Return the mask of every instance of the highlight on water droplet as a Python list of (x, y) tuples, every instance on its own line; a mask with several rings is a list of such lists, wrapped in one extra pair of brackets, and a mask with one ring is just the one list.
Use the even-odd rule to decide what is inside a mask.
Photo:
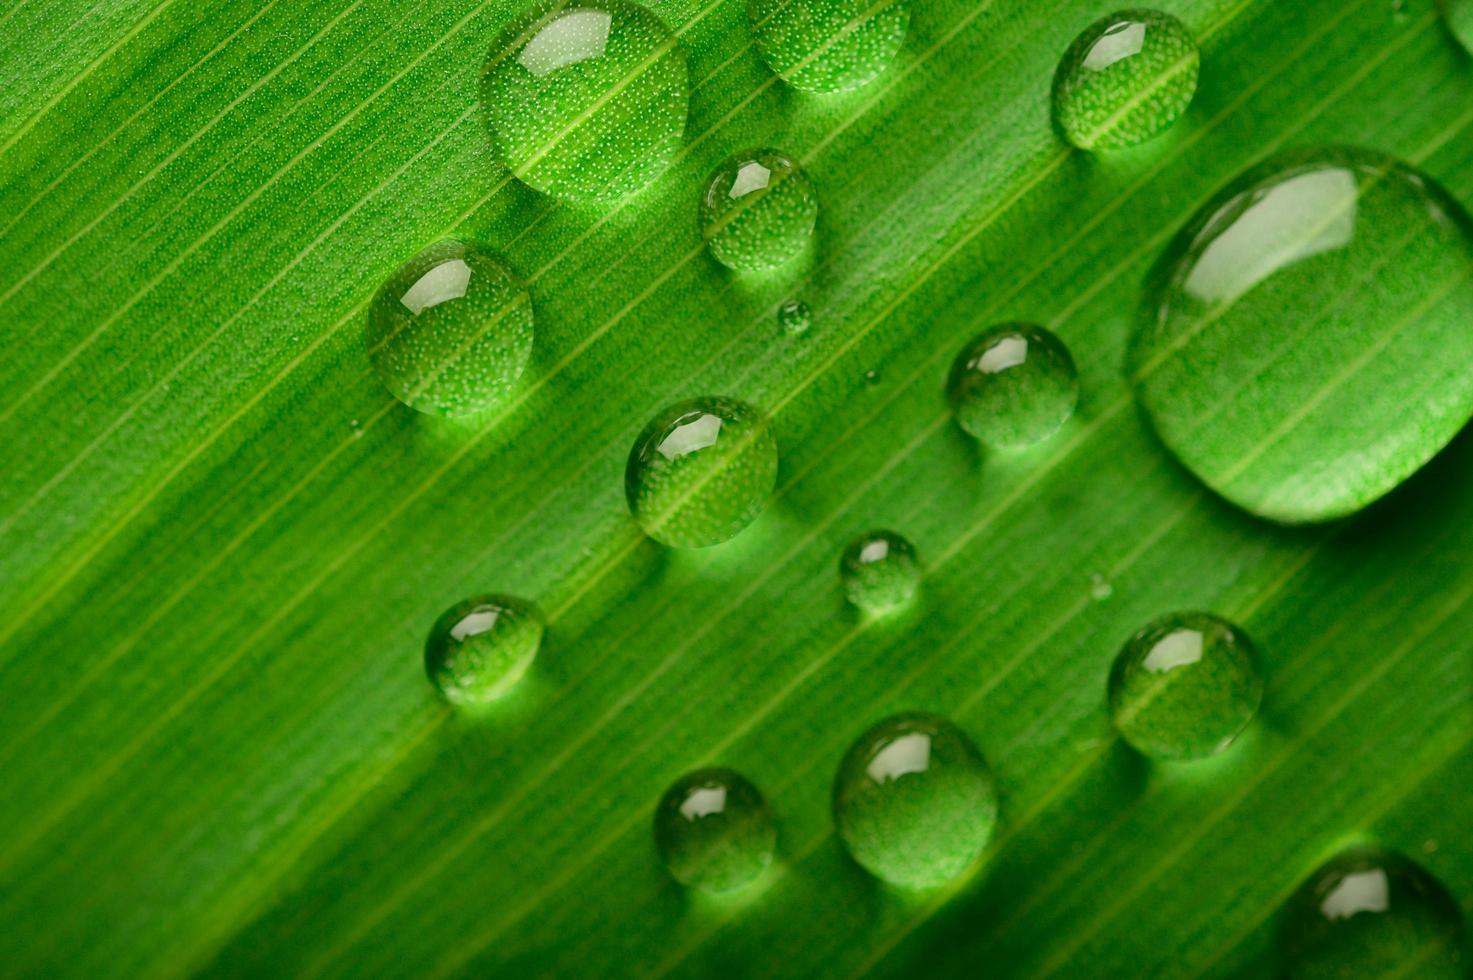
[(1033, 445), (1055, 434), (1072, 415), (1078, 401), (1078, 380), (1075, 365), (1065, 345), (1044, 327), (1023, 323), (1008, 323), (991, 328), (972, 340), (957, 356), (948, 379), (948, 397), (962, 428), (988, 447), (1004, 450), (1019, 449)]
[(689, 90), (686, 55), (679, 41), (654, 14), (631, 0), (587, 0), (572, 7), (562, 0), (539, 0), (501, 34), (485, 65), (481, 94), (499, 157), (515, 176), (539, 192), (578, 201), (609, 202), (643, 188), (668, 167), (681, 146), (688, 112)]
[(1125, 740), (1144, 755), (1167, 760), (1195, 760), (1222, 752), (1243, 732), (1261, 704), (1264, 685), (1254, 649), (1245, 634), (1228, 621), (1209, 613), (1189, 612), (1160, 617), (1134, 635), (1118, 654), (1109, 678), (1109, 703), (1114, 727)]
[(1331, 978), (1410, 977), (1428, 980), (1466, 978), (1466, 931), (1458, 903), (1432, 875), (1404, 856), (1377, 846), (1359, 845), (1344, 850), (1312, 874), (1288, 902), (1280, 926), (1281, 975), (1288, 980), (1327, 980)]
[(370, 305), (365, 334), (368, 356), (380, 380), (398, 400), (420, 412), (455, 417), (483, 410), (505, 399), (527, 366), (533, 348), (534, 322), (532, 303), (526, 287), (502, 260), (478, 246), (457, 241), (443, 241), (429, 247), (404, 264), (383, 284)]
[(1235, 181), (1192, 220), (1163, 257), (1150, 282), (1146, 318), (1133, 336), (1127, 363), (1138, 397), (1163, 444), (1195, 475), (1224, 498), (1259, 516), (1284, 523), (1322, 522), (1351, 514), (1387, 493), (1435, 456), (1473, 415), (1473, 329), (1473, 234), (1461, 206), (1423, 174), (1378, 152), (1343, 148), (1316, 148), (1281, 155)]
[(799, 336), (807, 332), (811, 325), (812, 314), (808, 304), (799, 300), (790, 300), (780, 305), (777, 315), (779, 325), (788, 336)]
[(435, 621), (425, 644), (425, 668), (430, 680), (450, 704), (469, 706), (483, 705), (504, 696), (523, 678), (538, 653), (545, 629), (544, 617), (534, 603), (504, 594), (490, 594), (470, 598), (451, 607)]
[(838, 835), (855, 861), (881, 880), (907, 888), (930, 888), (955, 879), (973, 867), (992, 837), (999, 816), (995, 779), (979, 751), (965, 734), (944, 718), (927, 714), (902, 714), (878, 723), (859, 737), (842, 760), (833, 785), (833, 813)]
[(820, 93), (842, 92), (862, 86), (877, 78), (893, 60), (903, 43), (910, 23), (909, 0), (748, 0), (748, 16), (759, 51), (771, 70), (797, 89)]
[(1469, 52), (1473, 52), (1473, 0), (1439, 0), (1444, 20), (1455, 39)]
[(1058, 125), (1070, 142), (1084, 150), (1112, 150), (1137, 145), (1163, 133), (1183, 115), (1196, 92), (1200, 63), (1199, 47), (1183, 23), (1168, 14), (1152, 10), (1129, 10), (1103, 18), (1086, 29), (1067, 50), (1056, 72), (1053, 89), (1053, 108)]
[(699, 211), (703, 237), (712, 255), (725, 266), (738, 271), (760, 271), (775, 268), (801, 252), (813, 234), (819, 207), (811, 182), (795, 160), (775, 149), (758, 149), (735, 154), (722, 163), (711, 176)]
[(632, 513), (647, 535), (671, 547), (696, 548), (718, 544), (736, 535), (761, 513), (775, 485), (778, 461), (776, 444), (763, 414), (751, 406), (732, 398), (708, 397), (679, 403), (658, 414), (646, 427), (633, 445), (626, 470), (626, 496)]
[(681, 884), (711, 892), (726, 892), (751, 883), (771, 864), (776, 844), (776, 829), (761, 792), (743, 776), (727, 768), (706, 768), (686, 774), (669, 787), (657, 805), (654, 818), (654, 837), (660, 857), (670, 874)]
[(904, 606), (910, 602), (920, 582), (921, 573), (912, 545), (903, 537), (893, 532), (878, 529), (856, 537), (845, 549), (840, 559), (840, 575), (848, 600), (862, 611), (876, 615), (888, 613)]

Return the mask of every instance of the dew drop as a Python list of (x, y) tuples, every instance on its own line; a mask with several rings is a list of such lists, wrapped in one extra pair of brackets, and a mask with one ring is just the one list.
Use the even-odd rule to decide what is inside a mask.
[(1196, 89), (1200, 64), (1199, 48), (1186, 27), (1173, 16), (1153, 10), (1129, 10), (1106, 17), (1089, 26), (1070, 46), (1058, 67), (1053, 86), (1053, 105), (1057, 123), (1070, 142), (1084, 150), (1110, 150), (1138, 145), (1160, 134), (1173, 125), (1188, 108)]
[(684, 548), (706, 547), (728, 540), (752, 522), (763, 509), (777, 480), (777, 449), (766, 420), (758, 410), (733, 398), (707, 397), (677, 404), (660, 413), (640, 434), (630, 454), (626, 471), (626, 493), (631, 512), (649, 536), (669, 546)]
[(807, 332), (811, 325), (812, 315), (808, 304), (798, 300), (791, 300), (784, 303), (779, 307), (777, 315), (779, 326), (790, 336), (799, 336)]
[(688, 112), (689, 93), (686, 54), (678, 40), (654, 14), (630, 0), (586, 0), (572, 7), (563, 0), (541, 0), (503, 32), (484, 66), (482, 96), (498, 154), (513, 174), (534, 189), (560, 198), (607, 203), (644, 187), (667, 168), (680, 148)]
[(368, 355), (381, 381), (398, 400), (423, 413), (457, 416), (485, 409), (504, 399), (527, 366), (532, 351), (534, 331), (533, 308), (526, 287), (502, 260), (477, 246), (456, 241), (445, 241), (432, 245), (408, 261), (383, 284), (370, 305), (365, 335)]
[(1473, 53), (1473, 0), (1441, 0), (1442, 13), (1451, 32), (1461, 45), (1469, 51)]
[(1285, 980), (1326, 980), (1330, 978), (1415, 976), (1420, 980), (1465, 978), (1465, 929), (1457, 903), (1437, 880), (1406, 857), (1376, 846), (1355, 846), (1340, 853), (1315, 872), (1290, 899), (1282, 921), (1280, 941)]
[(428, 676), (447, 701), (457, 705), (482, 705), (505, 695), (523, 677), (537, 655), (545, 628), (543, 616), (534, 603), (507, 595), (491, 594), (470, 598), (450, 608), (434, 623), (425, 645), (425, 666)]
[(771, 70), (797, 89), (822, 93), (847, 91), (868, 84), (886, 69), (902, 46), (909, 26), (910, 16), (908, 0), (877, 2), (873, 0), (748, 0), (748, 14), (759, 51)]
[(999, 812), (994, 778), (983, 757), (967, 736), (949, 721), (929, 714), (903, 714), (880, 722), (860, 736), (842, 760), (833, 785), (833, 812), (838, 833), (852, 857), (873, 875), (892, 884), (913, 888), (931, 888), (959, 877), (978, 860), (993, 834)]
[(948, 383), (948, 396), (961, 427), (979, 441), (995, 449), (1021, 449), (1051, 437), (1072, 415), (1078, 400), (1077, 372), (1068, 350), (1056, 336), (1041, 326), (1010, 322), (989, 329), (969, 343), (955, 359)]
[(1191, 760), (1209, 757), (1227, 748), (1244, 730), (1260, 705), (1264, 687), (1255, 652), (1248, 638), (1232, 624), (1212, 614), (1192, 612), (1163, 616), (1136, 633), (1118, 654), (1109, 678), (1109, 704), (1115, 728), (1126, 741), (1146, 756), (1169, 760)]
[(1103, 601), (1113, 597), (1114, 587), (1106, 577), (1097, 572), (1090, 575), (1090, 596), (1096, 601)]
[(840, 575), (848, 599), (856, 607), (870, 614), (884, 614), (906, 605), (912, 598), (919, 584), (920, 572), (913, 547), (905, 538), (891, 531), (871, 531), (856, 538), (845, 548), (840, 561)]
[(776, 830), (766, 803), (758, 789), (742, 775), (726, 768), (708, 768), (689, 773), (676, 781), (664, 794), (655, 809), (654, 836), (661, 859), (672, 876), (681, 884), (712, 892), (723, 892), (738, 888), (756, 879), (771, 863), (776, 845)]
[(760, 271), (775, 268), (800, 253), (813, 233), (819, 206), (809, 178), (793, 159), (776, 149), (759, 149), (733, 155), (721, 164), (711, 176), (699, 211), (703, 236), (712, 255), (727, 267), (740, 271)]

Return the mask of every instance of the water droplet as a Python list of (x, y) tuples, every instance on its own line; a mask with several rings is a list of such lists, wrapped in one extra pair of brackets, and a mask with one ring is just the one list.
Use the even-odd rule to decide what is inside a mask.
[(481, 705), (503, 696), (523, 677), (538, 653), (545, 628), (544, 618), (535, 604), (511, 596), (494, 594), (471, 598), (453, 606), (434, 623), (425, 645), (425, 668), (430, 679), (449, 702), (459, 705)]
[(677, 39), (654, 14), (630, 0), (587, 0), (571, 7), (562, 0), (541, 0), (510, 25), (495, 45), (483, 71), (482, 96), (499, 156), (512, 173), (534, 189), (562, 198), (605, 203), (642, 188), (666, 169), (680, 148), (687, 117), (689, 95), (686, 54)]
[(748, 13), (760, 54), (774, 73), (799, 90), (825, 93), (846, 91), (870, 83), (891, 63), (906, 37), (910, 19), (908, 0), (877, 3), (873, 0), (748, 0)]
[(703, 236), (712, 255), (729, 268), (740, 271), (759, 271), (774, 268), (797, 255), (811, 238), (820, 206), (807, 175), (793, 159), (774, 149), (760, 149), (732, 155), (712, 173), (701, 207), (700, 217)]
[(533, 309), (526, 287), (500, 259), (477, 246), (455, 241), (443, 241), (425, 249), (398, 269), (379, 290), (370, 307), (365, 335), (368, 355), (380, 379), (395, 397), (417, 411), (454, 417), (488, 408), (505, 398), (529, 362), (533, 344)]
[(1241, 734), (1260, 706), (1264, 685), (1252, 645), (1246, 636), (1228, 621), (1207, 613), (1180, 613), (1159, 618), (1134, 635), (1116, 657), (1109, 679), (1109, 704), (1115, 728), (1128, 743), (1147, 756), (1171, 760), (1201, 759), (1224, 750)]
[(807, 304), (798, 300), (790, 300), (780, 306), (777, 314), (779, 325), (789, 336), (799, 336), (807, 332), (811, 325), (811, 310)]
[(1321, 978), (1414, 976), (1420, 980), (1466, 977), (1464, 962), (1465, 933), (1462, 917), (1455, 901), (1435, 878), (1404, 856), (1375, 846), (1357, 846), (1342, 852), (1316, 871), (1298, 890), (1288, 904), (1281, 925), (1282, 976), (1290, 980), (1317, 980)]
[(932, 887), (957, 878), (975, 863), (992, 837), (999, 811), (994, 776), (969, 738), (948, 720), (928, 714), (904, 714), (887, 719), (865, 732), (848, 751), (839, 768), (833, 788), (833, 812), (839, 836), (855, 860), (875, 876), (890, 883), (911, 888)]
[(1149, 321), (1142, 324), (1130, 345), (1129, 366), (1138, 396), (1164, 444), (1208, 486), (1235, 504), (1266, 518), (1291, 523), (1328, 520), (1352, 513), (1388, 492), (1436, 454), (1473, 415), (1473, 331), (1473, 237), (1461, 208), (1424, 175), (1377, 152), (1334, 148), (1300, 151), (1277, 159), (1237, 180), (1191, 222), (1165, 256), (1153, 279)]
[(871, 369), (865, 372), (864, 378), (867, 384), (872, 387), (878, 385), (881, 376), (877, 370)]
[(1097, 601), (1102, 601), (1110, 598), (1114, 592), (1113, 585), (1102, 574), (1095, 572), (1090, 575), (1090, 592), (1091, 598)]
[(1059, 126), (1071, 143), (1084, 150), (1108, 150), (1138, 145), (1164, 132), (1184, 114), (1196, 90), (1201, 57), (1195, 41), (1182, 23), (1168, 14), (1150, 10), (1130, 10), (1103, 18), (1086, 29), (1065, 53), (1055, 76), (1053, 92), (1054, 113)]
[(668, 788), (656, 807), (653, 832), (660, 857), (672, 876), (682, 884), (713, 892), (724, 892), (747, 884), (759, 876), (772, 862), (777, 833), (764, 799), (755, 786), (737, 772), (722, 768), (709, 768), (688, 773)]
[(882, 614), (908, 604), (920, 582), (920, 571), (911, 543), (896, 533), (880, 530), (859, 536), (848, 545), (841, 556), (840, 574), (848, 600), (861, 610), (873, 614)]
[(948, 396), (962, 428), (979, 441), (995, 449), (1020, 449), (1052, 436), (1073, 414), (1078, 398), (1077, 372), (1068, 350), (1056, 336), (1039, 325), (1011, 323), (990, 328), (967, 345), (955, 360), (948, 383)]
[(1444, 18), (1452, 34), (1465, 49), (1473, 53), (1473, 0), (1442, 0), (1441, 5)]
[(754, 520), (763, 509), (777, 479), (777, 449), (765, 418), (757, 409), (731, 398), (709, 397), (676, 404), (658, 415), (642, 432), (631, 451), (626, 471), (626, 494), (631, 511), (646, 533), (669, 546), (687, 548), (711, 546), (731, 538)]

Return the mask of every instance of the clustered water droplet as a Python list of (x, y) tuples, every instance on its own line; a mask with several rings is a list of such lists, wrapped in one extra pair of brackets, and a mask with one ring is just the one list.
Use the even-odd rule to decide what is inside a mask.
[(892, 532), (880, 530), (863, 534), (852, 541), (841, 555), (840, 572), (846, 595), (851, 603), (869, 614), (884, 614), (904, 606), (912, 599), (920, 580), (920, 571), (913, 547), (905, 538)]
[(752, 883), (771, 863), (776, 845), (776, 829), (762, 794), (749, 780), (727, 768), (708, 768), (686, 774), (669, 787), (656, 806), (653, 833), (660, 856), (671, 875), (682, 884), (712, 892), (725, 892)]
[(504, 696), (523, 678), (540, 649), (545, 626), (542, 614), (535, 604), (512, 596), (493, 594), (468, 599), (450, 608), (436, 620), (426, 641), (424, 659), (427, 676), (449, 703), (465, 706), (481, 706)]
[(797, 89), (819, 93), (841, 92), (861, 87), (878, 77), (892, 61), (903, 44), (911, 19), (907, 0), (748, 0), (748, 14), (759, 51), (772, 71)]
[(722, 163), (711, 176), (701, 204), (700, 215), (702, 234), (712, 255), (729, 268), (744, 272), (768, 270), (779, 266), (801, 252), (812, 235), (818, 213), (818, 201), (808, 178), (797, 162), (779, 150), (759, 149), (735, 154)]
[(1068, 350), (1056, 336), (1044, 328), (1033, 324), (1009, 323), (991, 328), (971, 341), (956, 358), (948, 382), (948, 396), (961, 428), (984, 444), (995, 449), (1022, 449), (1052, 436), (1072, 416), (1078, 399), (1077, 371)]

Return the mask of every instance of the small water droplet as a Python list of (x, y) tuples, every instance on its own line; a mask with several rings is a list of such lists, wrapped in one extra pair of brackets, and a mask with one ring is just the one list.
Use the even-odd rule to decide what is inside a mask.
[(534, 326), (533, 308), (526, 287), (501, 259), (474, 245), (446, 240), (429, 247), (401, 266), (382, 286), (370, 306), (364, 339), (369, 357), (382, 383), (403, 403), (423, 413), (456, 416), (482, 410), (504, 399), (525, 369), (533, 348)]
[(1058, 124), (1071, 143), (1084, 150), (1108, 150), (1138, 145), (1164, 132), (1184, 114), (1196, 90), (1201, 57), (1196, 43), (1180, 20), (1154, 10), (1129, 10), (1106, 17), (1089, 26), (1069, 47), (1057, 69), (1053, 90), (1053, 107)]
[(724, 161), (711, 176), (699, 212), (703, 236), (712, 255), (729, 268), (740, 271), (759, 271), (775, 268), (798, 254), (810, 240), (820, 206), (807, 175), (793, 159), (776, 149), (759, 149), (736, 154)]
[(799, 90), (824, 93), (845, 91), (865, 85), (884, 71), (903, 44), (911, 18), (907, 0), (893, 0), (877, 3), (873, 0), (748, 0), (748, 13), (759, 51), (771, 70)]
[(647, 534), (668, 546), (686, 548), (704, 547), (726, 541), (747, 526), (762, 511), (776, 483), (777, 449), (766, 420), (758, 410), (733, 398), (707, 397), (677, 404), (660, 413), (640, 434), (630, 454), (626, 471), (626, 493), (631, 512)]
[(872, 387), (878, 385), (880, 378), (879, 371), (872, 369), (865, 371), (864, 378), (867, 384)]
[(1008, 323), (986, 330), (963, 349), (954, 362), (948, 382), (948, 396), (961, 427), (979, 441), (995, 449), (1021, 449), (1053, 436), (1072, 415), (1078, 400), (1077, 372), (1068, 350), (1056, 336), (1039, 325)]
[(776, 830), (763, 796), (752, 783), (731, 769), (711, 768), (691, 772), (677, 780), (665, 793), (657, 805), (654, 820), (654, 835), (658, 851), (668, 871), (679, 883), (711, 892), (725, 892), (753, 882), (770, 864), (775, 850)]
[(349, 425), (351, 434), (353, 439), (361, 439), (363, 435), (363, 431), (360, 423), (358, 419), (351, 419)]
[(1114, 592), (1113, 585), (1102, 575), (1096, 572), (1090, 575), (1090, 592), (1091, 598), (1097, 601), (1102, 601), (1110, 598)]
[(1441, 7), (1444, 18), (1452, 34), (1466, 50), (1473, 52), (1473, 0), (1442, 0)]
[(920, 570), (913, 547), (905, 538), (892, 532), (881, 530), (863, 534), (852, 541), (841, 555), (840, 574), (848, 600), (861, 610), (873, 614), (884, 614), (906, 605), (914, 595), (920, 580)]
[(425, 645), (425, 666), (428, 676), (447, 701), (459, 705), (482, 705), (505, 695), (523, 677), (537, 655), (545, 629), (544, 617), (534, 603), (507, 595), (491, 594), (470, 598), (450, 608), (434, 623)]
[(1109, 704), (1115, 728), (1126, 741), (1143, 754), (1159, 759), (1186, 760), (1205, 758), (1224, 750), (1241, 734), (1260, 706), (1264, 684), (1251, 642), (1232, 623), (1212, 614), (1191, 612), (1158, 618), (1133, 636), (1116, 657), (1109, 679)]
[(811, 310), (807, 304), (798, 300), (791, 300), (784, 303), (779, 307), (777, 315), (779, 325), (789, 336), (799, 336), (807, 332), (811, 325)]
[(983, 757), (967, 736), (948, 720), (927, 714), (903, 714), (883, 721), (862, 734), (844, 756), (833, 785), (833, 812), (838, 834), (854, 859), (876, 877), (893, 884), (914, 888), (934, 887), (961, 876), (976, 862), (992, 837), (997, 820), (998, 804), (994, 778)]

